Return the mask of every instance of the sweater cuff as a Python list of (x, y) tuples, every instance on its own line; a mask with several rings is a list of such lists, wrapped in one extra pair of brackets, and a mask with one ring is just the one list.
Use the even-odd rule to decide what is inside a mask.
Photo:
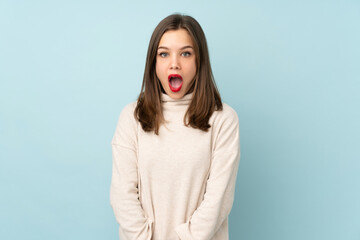
[(191, 236), (189, 228), (189, 222), (185, 222), (187, 223), (184, 223), (180, 225), (178, 225), (175, 229), (176, 232), (181, 240), (193, 240), (195, 239)]

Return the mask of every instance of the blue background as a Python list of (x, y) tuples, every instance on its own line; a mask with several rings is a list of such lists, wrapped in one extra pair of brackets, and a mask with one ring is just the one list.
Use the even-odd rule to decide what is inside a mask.
[(89, 239), (118, 239), (117, 224), (109, 203), (109, 193), (111, 173), (111, 151), (110, 144), (119, 113), (126, 104), (135, 100), (140, 90), (148, 42), (152, 31), (160, 20), (171, 13), (178, 12), (192, 15), (201, 23), (207, 37), (214, 74), (223, 99), (237, 111), (241, 126), (241, 157), (234, 205), (230, 218), (230, 239), (259, 240), (360, 240), (360, 93), (360, 1), (259, 1), (165, 1), (128, 3), (124, 1), (22, 1), (0, 0), (0, 239)]

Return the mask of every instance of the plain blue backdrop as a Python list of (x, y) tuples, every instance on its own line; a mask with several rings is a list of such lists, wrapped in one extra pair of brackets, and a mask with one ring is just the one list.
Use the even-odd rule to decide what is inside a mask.
[(85, 239), (89, 240), (118, 239), (117, 224), (109, 203), (109, 193), (111, 174), (111, 140), (119, 114), (123, 107), (137, 98), (141, 85), (148, 42), (153, 29), (161, 19), (175, 12), (192, 15), (201, 23), (207, 37), (214, 75), (224, 101), (233, 107), (239, 115), (241, 132), (241, 155), (234, 206), (230, 218), (230, 239), (239, 240), (360, 240), (360, 82), (360, 2), (355, 0), (333, 1), (264, 1), (132, 1), (43, 1), (39, 0), (25, 1), (0, 0), (0, 239), (55, 240)]

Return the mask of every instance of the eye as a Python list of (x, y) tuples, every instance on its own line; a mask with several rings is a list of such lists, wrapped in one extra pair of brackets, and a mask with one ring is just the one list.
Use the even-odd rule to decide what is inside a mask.
[(159, 55), (160, 57), (164, 57), (168, 56), (168, 53), (164, 52), (160, 52)]
[(184, 52), (180, 55), (186, 57), (187, 57), (191, 55), (191, 53), (187, 51), (185, 52)]

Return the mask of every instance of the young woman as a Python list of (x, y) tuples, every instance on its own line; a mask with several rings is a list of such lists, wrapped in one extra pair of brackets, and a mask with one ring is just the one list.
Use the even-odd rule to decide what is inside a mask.
[(112, 142), (113, 160), (113, 168), (110, 199), (116, 218), (120, 226), (119, 232), (121, 240), (228, 240), (228, 218), (233, 202), (237, 170), (240, 156), (239, 147), (239, 128), (237, 114), (231, 107), (222, 102), (213, 78), (205, 36), (199, 23), (192, 17), (175, 14), (167, 17), (161, 21), (152, 34), (148, 50), (142, 88), (137, 101), (126, 106), (121, 113)]

